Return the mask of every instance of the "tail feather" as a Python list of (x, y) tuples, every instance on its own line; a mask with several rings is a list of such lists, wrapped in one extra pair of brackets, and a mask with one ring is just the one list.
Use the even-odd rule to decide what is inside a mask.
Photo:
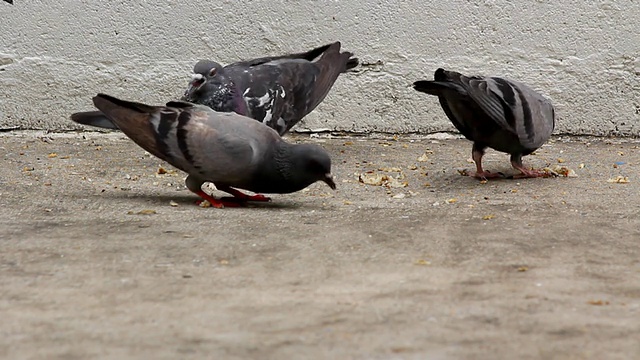
[(116, 130), (120, 130), (105, 114), (100, 111), (88, 111), (86, 112), (81, 112), (75, 113), (71, 115), (71, 120), (77, 123), (90, 126), (107, 129)]
[(340, 74), (344, 72), (348, 69), (348, 65), (351, 60), (352, 53), (346, 52), (340, 52), (340, 42), (335, 43), (330, 45), (319, 60), (314, 63), (319, 67), (320, 71), (315, 83), (312, 98), (308, 111), (310, 111), (316, 107), (319, 103), (323, 101), (326, 96)]
[[(332, 47), (340, 48), (341, 44), (340, 42), (335, 42), (311, 50), (305, 53), (295, 54), (291, 57), (296, 58), (301, 58), (305, 59), (309, 61), (313, 61), (320, 57)], [(351, 69), (356, 67), (359, 63), (359, 58), (353, 57), (353, 53), (347, 52), (342, 53), (344, 54), (348, 54), (348, 60), (345, 65), (343, 72)]]
[(166, 153), (163, 148), (163, 144), (158, 138), (158, 134), (151, 121), (165, 107), (156, 107), (134, 102), (125, 101), (105, 94), (99, 94), (93, 98), (94, 105), (121, 130), (136, 143), (143, 148), (159, 158), (167, 160)]
[[(350, 58), (346, 65), (346, 69), (344, 70), (349, 70), (354, 68), (359, 65), (359, 60), (357, 57), (354, 57)], [(350, 56), (353, 56), (353, 54), (350, 54)]]
[(417, 91), (437, 96), (441, 94), (445, 90), (449, 88), (446, 83), (434, 81), (421, 80), (413, 83), (413, 88)]
[(452, 71), (447, 71), (442, 68), (438, 68), (434, 73), (434, 80), (432, 81), (422, 80), (414, 82), (413, 86), (416, 91), (438, 96), (444, 91), (456, 91), (466, 95), (466, 91), (461, 84), (462, 74)]

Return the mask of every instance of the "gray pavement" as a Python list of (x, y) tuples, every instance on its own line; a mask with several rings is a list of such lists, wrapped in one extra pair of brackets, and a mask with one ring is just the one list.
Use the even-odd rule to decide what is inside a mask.
[[(334, 192), (321, 182), (297, 194), (272, 196), (273, 202), (241, 208), (214, 209), (195, 206), (196, 196), (184, 189), (184, 174), (141, 150), (121, 134), (14, 132), (0, 134), (2, 169), (0, 173), (0, 294), (0, 357), (8, 359), (85, 359), (89, 358), (218, 359), (629, 359), (640, 357), (640, 225), (639, 212), (640, 157), (637, 140), (557, 137), (524, 161), (534, 167), (559, 165), (574, 170), (577, 177), (490, 181), (485, 183), (460, 175), (458, 169), (470, 169), (470, 142), (458, 139), (290, 136), (289, 141), (318, 142), (332, 154), (338, 190)], [(489, 151), (485, 168), (511, 173), (507, 155)], [(393, 178), (391, 187), (362, 184), (358, 179), (362, 172), (367, 180), (379, 175)], [(617, 178), (629, 183), (608, 182)]]

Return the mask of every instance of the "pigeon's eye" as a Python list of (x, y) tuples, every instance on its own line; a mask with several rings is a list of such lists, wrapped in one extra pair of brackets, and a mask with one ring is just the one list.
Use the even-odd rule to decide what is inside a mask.
[(216, 68), (212, 68), (209, 72), (209, 77), (213, 77), (215, 74), (216, 76), (217, 70)]

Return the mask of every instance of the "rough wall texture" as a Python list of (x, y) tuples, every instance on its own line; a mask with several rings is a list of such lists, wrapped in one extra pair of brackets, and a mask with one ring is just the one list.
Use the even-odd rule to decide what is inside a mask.
[(98, 92), (146, 102), (158, 103), (179, 97), (189, 79), (193, 63), (204, 57), (227, 63), (238, 59), (302, 50), (336, 40), (342, 41), (344, 48), (355, 52), (365, 64), (358, 72), (342, 76), (322, 105), (297, 127), (312, 129), (326, 128), (346, 131), (425, 132), (453, 130), (436, 99), (413, 91), (409, 86), (414, 80), (431, 78), (434, 70), (441, 66), (464, 72), (510, 77), (530, 84), (555, 102), (559, 115), (558, 133), (640, 135), (640, 5), (637, 0), (563, 0), (354, 1), (252, 1), (246, 0), (204, 1), (59, 0), (55, 1), (15, 0), (14, 6), (0, 1), (0, 128), (18, 127), (60, 130), (77, 128), (67, 119), (70, 112), (92, 109), (91, 96)]

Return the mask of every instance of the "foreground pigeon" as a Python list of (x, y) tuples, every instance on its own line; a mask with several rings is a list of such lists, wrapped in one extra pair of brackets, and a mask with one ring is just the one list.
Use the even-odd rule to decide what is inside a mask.
[[(309, 113), (323, 100), (340, 74), (358, 65), (358, 59), (348, 52), (340, 52), (340, 41), (310, 50), (307, 52), (235, 62), (224, 67), (215, 62), (206, 60), (199, 61), (194, 67), (194, 73), (182, 100), (204, 105), (221, 112), (235, 112), (262, 122), (282, 135)], [(99, 111), (86, 112), (80, 123), (87, 125), (110, 129), (118, 129), (115, 125)]]
[(294, 125), (313, 110), (326, 96), (340, 74), (358, 65), (358, 58), (352, 58), (352, 53), (340, 51), (340, 41), (302, 53), (237, 62), (224, 67), (215, 62), (206, 60), (199, 61), (194, 67), (194, 76), (181, 100), (206, 105), (217, 111), (227, 112), (232, 111), (245, 115), (262, 122), (282, 135), (289, 131)]
[(550, 138), (555, 126), (555, 111), (550, 101), (522, 83), (495, 77), (465, 76), (459, 73), (438, 68), (435, 72), (434, 81), (415, 81), (414, 90), (437, 96), (444, 111), (457, 129), (468, 139), (474, 142), (471, 155), (476, 165), (476, 172), (469, 175), (482, 179), (493, 177), (499, 177), (504, 175), (483, 170), (481, 161), (487, 147), (510, 154), (512, 166), (521, 172), (516, 178), (546, 176), (545, 172), (526, 169), (522, 163), (522, 156), (530, 154), (541, 146)]
[[(132, 140), (147, 151), (189, 174), (186, 180), (187, 188), (209, 202), (215, 207), (238, 206), (245, 201), (270, 201), (263, 195), (247, 195), (236, 189), (243, 189), (258, 193), (291, 193), (302, 189), (318, 181), (323, 181), (335, 190), (335, 184), (331, 175), (331, 160), (325, 150), (314, 144), (288, 144), (272, 129), (256, 121), (237, 114), (216, 112), (207, 107), (183, 102), (170, 102), (163, 106), (153, 106), (121, 100), (104, 94), (99, 94), (92, 99), (95, 106)], [(233, 198), (216, 199), (204, 192), (201, 188), (204, 182), (212, 182), (218, 190), (233, 194)], [(70, 117), (73, 121), (82, 123), (84, 113), (75, 113)]]

